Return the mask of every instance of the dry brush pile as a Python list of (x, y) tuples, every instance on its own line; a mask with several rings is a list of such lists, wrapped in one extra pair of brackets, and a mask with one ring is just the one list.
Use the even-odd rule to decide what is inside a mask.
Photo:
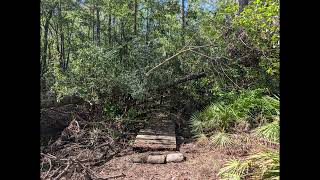
[[(99, 118), (89, 120), (83, 113), (76, 113), (75, 111), (63, 112), (69, 114), (69, 118), (67, 127), (65, 127), (58, 138), (52, 143), (50, 142), (46, 145), (41, 147), (41, 157), (40, 161), (41, 179), (59, 179), (63, 177), (70, 179), (108, 179), (112, 177), (99, 177), (93, 169), (103, 164), (116, 156), (121, 156), (129, 152), (128, 143), (132, 135), (126, 131), (121, 121), (107, 120), (101, 117)], [(123, 174), (118, 175), (123, 177)]]

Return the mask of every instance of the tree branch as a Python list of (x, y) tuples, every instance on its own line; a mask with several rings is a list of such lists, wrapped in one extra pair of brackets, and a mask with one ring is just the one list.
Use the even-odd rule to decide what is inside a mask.
[(212, 44), (208, 44), (210, 45), (196, 46), (189, 46), (189, 48), (188, 49), (184, 49), (188, 46), (183, 47), (179, 52), (168, 58), (163, 61), (151, 69), (146, 73), (146, 76), (149, 76), (152, 71), (159, 67), (173, 58), (177, 56), (182, 53), (196, 49), (199, 49), (200, 48), (212, 46)]

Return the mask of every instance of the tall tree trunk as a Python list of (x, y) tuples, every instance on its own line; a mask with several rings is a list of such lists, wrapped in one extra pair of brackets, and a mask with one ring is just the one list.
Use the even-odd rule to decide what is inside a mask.
[(137, 35), (137, 11), (138, 7), (137, 0), (135, 0), (134, 5), (134, 35)]
[(111, 4), (111, 3), (109, 0), (108, 9), (109, 7), (108, 18), (108, 36), (109, 46), (112, 47), (112, 14), (111, 7), (112, 9)]
[(146, 45), (149, 40), (149, 8), (147, 9), (147, 13), (146, 22), (147, 20), (146, 25)]
[(69, 62), (70, 60), (71, 46), (71, 42), (72, 30), (71, 32), (69, 28), (68, 30), (67, 43), (68, 44), (67, 48), (68, 46), (67, 51), (67, 56), (66, 60), (65, 69), (68, 69)]
[(60, 29), (59, 27), (60, 33), (60, 56), (59, 61), (60, 59), (60, 65), (63, 70), (65, 70), (65, 57), (64, 40), (63, 23), (62, 15), (62, 11), (61, 0), (60, 0), (59, 9), (59, 25)]
[(52, 57), (51, 50), (52, 41), (49, 45), (48, 43), (48, 59), (49, 61)]
[(112, 23), (113, 29), (114, 27), (113, 32), (113, 40), (114, 42), (118, 42), (117, 32), (117, 28), (116, 23), (117, 22), (115, 17), (113, 17)]
[(181, 10), (182, 24), (182, 32), (181, 36), (182, 40), (182, 46), (186, 45), (185, 44), (185, 0), (181, 0)]
[(109, 12), (108, 23), (108, 34), (109, 46), (112, 46), (112, 31), (111, 33), (112, 29), (112, 26), (111, 21), (112, 17), (111, 16), (111, 12)]
[(45, 71), (47, 63), (46, 64), (47, 60), (47, 55), (48, 41), (48, 37), (49, 23), (51, 19), (53, 13), (53, 9), (50, 9), (48, 13), (48, 16), (45, 23), (44, 28), (44, 45), (42, 46), (43, 50), (42, 48), (42, 52), (41, 65), (42, 63), (41, 72), (41, 77)]
[(97, 42), (99, 46), (100, 44), (100, 11), (98, 7), (97, 10), (96, 17), (97, 15), (96, 19), (97, 17), (97, 28), (96, 26), (97, 30)]
[(62, 69), (65, 70), (65, 55), (64, 40), (64, 35), (63, 30), (61, 25), (60, 32), (60, 64)]
[(95, 42), (95, 7), (94, 2), (93, 0), (92, 11), (92, 17), (91, 15), (92, 19), (92, 41)]
[(56, 37), (55, 35), (56, 39), (56, 48), (60, 56), (61, 51), (60, 50), (60, 42), (59, 44), (60, 40), (59, 41), (60, 37), (59, 32), (60, 27), (59, 29), (59, 23), (56, 23), (55, 32)]
[(120, 21), (120, 40), (122, 48), (121, 46), (120, 50), (119, 54), (120, 52), (120, 59), (122, 63), (124, 52), (125, 54), (125, 47), (123, 47), (123, 44), (127, 43), (125, 42), (125, 38), (124, 25), (123, 18), (121, 18)]
[[(90, 24), (88, 25), (88, 39), (91, 39), (91, 35), (90, 34), (91, 33), (91, 25)], [(89, 22), (90, 23), (90, 22)]]

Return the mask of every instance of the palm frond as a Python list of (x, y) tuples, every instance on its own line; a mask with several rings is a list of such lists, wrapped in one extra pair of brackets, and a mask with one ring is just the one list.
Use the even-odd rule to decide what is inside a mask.
[(232, 139), (229, 134), (228, 134), (224, 132), (219, 132), (215, 134), (210, 137), (211, 141), (213, 145), (220, 148), (221, 149), (226, 148), (230, 148), (234, 143)]
[(265, 138), (270, 141), (275, 142), (279, 142), (280, 133), (280, 129), (279, 120), (275, 120), (275, 121), (264, 125), (259, 127), (254, 130), (254, 134), (256, 134), (258, 136)]
[(246, 174), (248, 173), (251, 163), (249, 160), (243, 161), (235, 159), (231, 159), (226, 162), (223, 168), (222, 167), (218, 173), (218, 175), (222, 177), (222, 178), (237, 177), (241, 178), (242, 177)]

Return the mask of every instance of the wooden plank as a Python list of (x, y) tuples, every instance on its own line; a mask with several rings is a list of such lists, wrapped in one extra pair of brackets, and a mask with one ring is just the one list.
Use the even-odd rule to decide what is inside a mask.
[(161, 149), (166, 150), (176, 150), (176, 142), (175, 125), (172, 120), (169, 119), (166, 115), (162, 113), (158, 113), (154, 119), (143, 129), (141, 129), (136, 137), (133, 147), (136, 148), (151, 150), (157, 150)]
[(149, 144), (156, 144), (171, 145), (175, 145), (175, 141), (165, 140), (149, 140), (137, 139), (136, 138), (135, 143), (140, 144), (140, 143)]
[(172, 136), (158, 135), (144, 135), (138, 134), (140, 135), (137, 135), (136, 139), (145, 139), (156, 140), (160, 139), (161, 141), (161, 139), (165, 140), (176, 141), (176, 137)]

